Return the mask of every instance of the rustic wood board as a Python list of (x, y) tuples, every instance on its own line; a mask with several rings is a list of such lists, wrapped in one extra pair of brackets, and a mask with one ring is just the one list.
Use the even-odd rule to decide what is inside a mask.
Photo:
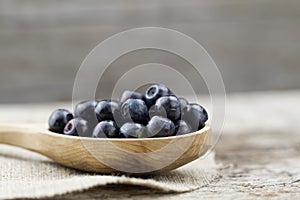
[[(251, 199), (300, 199), (300, 129), (299, 118), (300, 108), (298, 105), (300, 97), (300, 91), (290, 91), (288, 92), (271, 92), (229, 95), (227, 106), (227, 116), (223, 134), (221, 137), (216, 149), (217, 162), (220, 163), (222, 177), (217, 181), (208, 186), (194, 192), (179, 194), (165, 194), (155, 190), (147, 189), (141, 187), (112, 185), (107, 187), (101, 187), (74, 194), (70, 194), (54, 198), (58, 200), (63, 199), (172, 199)], [(58, 104), (50, 105), (24, 105), (25, 108), (31, 108), (33, 114), (39, 112), (48, 112), (54, 107), (58, 106)], [(0, 121), (11, 121), (5, 117), (9, 110), (15, 110), (17, 105), (0, 105)], [(28, 121), (25, 116), (22, 120)], [(22, 121), (21, 116), (18, 120)]]
[[(23, 1), (17, 0), (0, 0), (0, 102), (4, 103), (56, 101), (70, 101), (76, 72), (83, 60), (92, 49), (99, 43), (112, 35), (131, 28), (150, 26), (164, 27), (174, 29), (189, 35), (204, 46), (219, 67), (226, 84), (228, 91), (243, 91), (247, 90), (299, 88), (300, 60), (299, 54), (300, 50), (299, 40), (300, 28), (300, 0), (261, 0), (257, 1), (249, 0), (184, 0), (155, 0), (151, 1), (143, 0), (117, 0), (113, 1), (103, 0), (87, 0), (83, 2), (79, 0), (48, 1), (30, 0)], [(160, 63), (184, 69), (186, 73), (193, 73), (191, 66), (178, 57), (160, 51), (158, 55), (141, 51), (141, 54), (128, 55), (111, 66), (121, 68), (150, 62)], [(106, 95), (110, 94), (110, 88), (114, 85), (116, 77), (120, 70), (111, 70), (106, 73), (105, 88), (101, 94)], [(205, 83), (197, 85), (202, 91), (206, 91)], [(180, 82), (172, 87), (180, 86)]]

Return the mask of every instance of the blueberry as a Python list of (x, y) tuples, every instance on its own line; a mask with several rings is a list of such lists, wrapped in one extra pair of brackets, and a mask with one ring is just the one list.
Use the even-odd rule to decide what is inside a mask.
[(72, 119), (73, 119), (73, 117), (72, 113), (65, 109), (56, 109), (50, 116), (48, 122), (49, 126), (49, 130), (58, 133), (63, 133), (64, 128), (67, 123)]
[(181, 106), (181, 111), (189, 104), (188, 100), (184, 99), (186, 98), (181, 97), (179, 98), (178, 98), (180, 102)]
[(147, 136), (146, 127), (142, 125), (137, 123), (133, 123), (129, 122), (130, 123), (125, 123), (120, 129), (120, 136), (126, 138), (142, 138)]
[(87, 121), (83, 119), (79, 118), (74, 118), (68, 122), (64, 128), (64, 134), (66, 135), (75, 136), (90, 137), (91, 135), (91, 131), (90, 129)]
[(173, 135), (175, 130), (175, 126), (173, 122), (169, 119), (159, 116), (155, 116), (153, 117), (152, 117), (147, 126), (147, 131), (149, 136), (156, 137), (165, 137)]
[(205, 123), (208, 119), (208, 115), (205, 109), (201, 106), (197, 104), (188, 104), (183, 110), (183, 112), (182, 119), (188, 123), (191, 127), (192, 132), (202, 129), (205, 125)]
[(187, 134), (192, 132), (192, 130), (189, 124), (187, 124), (184, 120), (180, 120), (176, 123), (175, 128), (176, 126), (175, 134), (178, 135), (182, 135)]
[(117, 102), (109, 100), (101, 100), (97, 105), (95, 109), (95, 112), (99, 123), (100, 122), (106, 120), (114, 120), (114, 114), (118, 109), (119, 111), (119, 104)]
[(75, 117), (81, 118), (86, 120), (88, 121), (95, 126), (97, 125), (98, 121), (96, 117), (95, 108), (97, 106), (98, 102), (97, 100), (86, 100), (88, 101), (83, 101), (76, 105), (74, 112)]
[(115, 111), (114, 114), (114, 121), (115, 121), (117, 126), (120, 127), (124, 125), (127, 121), (123, 116), (122, 117), (121, 110), (119, 109)]
[(118, 138), (119, 136), (119, 128), (118, 128), (116, 123), (115, 122), (110, 120), (105, 120), (107, 121), (101, 121), (95, 128), (93, 132), (93, 137), (96, 138)]
[(169, 88), (162, 84), (155, 84), (151, 86), (150, 86), (147, 90), (145, 94), (146, 102), (148, 105), (150, 107), (155, 104), (156, 100), (161, 97), (171, 95), (173, 95), (172, 91)]
[(129, 122), (133, 122), (145, 125), (148, 123), (149, 119), (149, 115), (147, 106), (145, 102), (139, 99), (128, 99), (122, 104), (121, 109), (121, 113), (124, 119)]
[(156, 102), (154, 106), (151, 108), (149, 112), (151, 117), (155, 116), (156, 115), (165, 117), (175, 122), (179, 120), (181, 116), (181, 106), (180, 102), (177, 97), (173, 96), (163, 96), (165, 97), (160, 97)]
[(126, 100), (131, 99), (139, 99), (145, 101), (145, 96), (143, 94), (133, 91), (125, 90), (122, 94), (120, 101), (121, 104), (125, 102)]

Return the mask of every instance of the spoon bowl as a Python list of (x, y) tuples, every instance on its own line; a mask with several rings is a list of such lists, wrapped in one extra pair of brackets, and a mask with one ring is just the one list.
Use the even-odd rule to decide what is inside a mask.
[(68, 136), (51, 132), (47, 130), (45, 125), (28, 124), (24, 125), (14, 124), (0, 124), (0, 144), (7, 144), (27, 149), (39, 153), (48, 157), (54, 161), (64, 166), (86, 171), (106, 174), (111, 173), (120, 173), (141, 174), (158, 173), (170, 171), (186, 164), (204, 155), (211, 146), (212, 140), (210, 128), (207, 124), (203, 129), (196, 132), (184, 135), (167, 137), (153, 138), (128, 139), (120, 138), (88, 138), (84, 137)]

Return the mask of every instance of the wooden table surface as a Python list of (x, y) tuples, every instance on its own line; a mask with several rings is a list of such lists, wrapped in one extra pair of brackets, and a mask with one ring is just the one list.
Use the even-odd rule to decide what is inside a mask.
[[(227, 99), (227, 108), (225, 126), (221, 137), (216, 148), (216, 157), (217, 163), (222, 163), (224, 167), (220, 172), (223, 177), (208, 186), (193, 192), (178, 194), (165, 194), (155, 190), (131, 186), (116, 186), (100, 187), (79, 193), (66, 195), (54, 198), (58, 199), (148, 199), (152, 198), (159, 199), (223, 199), (300, 199), (300, 106), (298, 105), (300, 98), (300, 91), (291, 91), (287, 92), (272, 92), (239, 94), (229, 95)], [(25, 112), (30, 110), (32, 118), (26, 121), (36, 121), (35, 117), (39, 116), (38, 113), (48, 113), (57, 106), (63, 106), (60, 104), (46, 104), (42, 105), (0, 105), (0, 122), (24, 122), (21, 117), (11, 118), (18, 112)], [(47, 116), (45, 114), (45, 118), (38, 120), (46, 120)], [(207, 101), (203, 99), (204, 104)]]
[[(29, 0), (24, 1), (16, 0), (0, 0), (0, 92), (1, 96), (0, 101), (4, 103), (15, 102), (28, 102), (59, 101), (68, 100), (72, 94), (73, 85), (77, 70), (84, 59), (91, 50), (102, 41), (115, 34), (128, 29), (148, 26), (174, 29), (190, 36), (202, 45), (209, 53), (218, 66), (224, 80), (228, 91), (248, 91), (279, 88), (299, 88), (300, 84), (299, 76), (300, 72), (300, 47), (299, 43), (300, 27), (300, 0), (294, 0), (183, 0), (126, 0), (87, 0), (83, 2), (78, 0), (49, 1)], [(170, 53), (159, 51), (144, 50), (132, 52), (112, 63), (102, 79), (106, 86), (97, 95), (101, 97), (111, 95), (111, 91), (119, 78), (131, 67), (146, 63), (161, 63), (172, 67), (188, 77), (193, 71), (191, 65), (183, 59)], [(206, 85), (203, 81), (197, 84), (199, 91), (207, 91)], [(180, 87), (183, 82), (173, 82), (172, 87)]]

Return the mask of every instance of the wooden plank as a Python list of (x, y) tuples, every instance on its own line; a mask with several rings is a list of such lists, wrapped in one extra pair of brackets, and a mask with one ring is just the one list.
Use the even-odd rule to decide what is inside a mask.
[[(78, 68), (85, 57), (93, 47), (111, 35), (130, 28), (149, 26), (159, 26), (176, 29), (191, 36), (203, 45), (211, 55), (219, 67), (225, 81), (228, 91), (242, 91), (249, 90), (299, 88), (300, 84), (299, 54), (300, 50), (298, 39), (300, 32), (300, 8), (299, 1), (291, 0), (272, 0), (254, 1), (218, 0), (206, 1), (202, 0), (174, 1), (170, 2), (166, 0), (158, 1), (102, 1), (88, 0), (83, 3), (79, 1), (47, 1), (29, 0), (25, 1), (15, 0), (0, 0), (0, 91), (1, 95), (0, 102), (6, 103), (55, 101), (70, 100), (74, 79)], [(130, 67), (140, 58), (134, 57), (126, 62)], [(107, 74), (109, 80), (113, 80), (116, 70)], [(168, 57), (167, 64), (172, 66), (174, 62), (172, 57)], [(188, 71), (190, 66), (183, 63), (181, 67)], [(118, 68), (124, 67), (121, 62), (114, 66)], [(115, 83), (108, 80), (107, 85), (111, 86)], [(205, 86), (201, 86), (202, 91), (206, 91)], [(163, 59), (154, 57), (158, 62)], [(105, 96), (110, 91), (104, 91)]]
[[(220, 199), (224, 200), (231, 199), (300, 199), (300, 128), (299, 119), (300, 107), (298, 106), (300, 97), (300, 91), (290, 91), (288, 92), (270, 92), (242, 94), (236, 94), (228, 96), (226, 123), (224, 127), (224, 131), (216, 148), (216, 158), (218, 163), (222, 163), (221, 168), (222, 178), (208, 186), (194, 192), (179, 194), (167, 194), (154, 190), (138, 187), (113, 185), (106, 187), (101, 187), (79, 193), (65, 195), (61, 197), (56, 197), (57, 200), (64, 199), (176, 199)], [(58, 107), (70, 107), (69, 104), (33, 104), (29, 105), (0, 105), (0, 122), (25, 122), (45, 122), (50, 111)], [(202, 98), (204, 104), (208, 105), (209, 99)], [(12, 117), (19, 115), (15, 119)], [(45, 117), (36, 117), (45, 115)]]

